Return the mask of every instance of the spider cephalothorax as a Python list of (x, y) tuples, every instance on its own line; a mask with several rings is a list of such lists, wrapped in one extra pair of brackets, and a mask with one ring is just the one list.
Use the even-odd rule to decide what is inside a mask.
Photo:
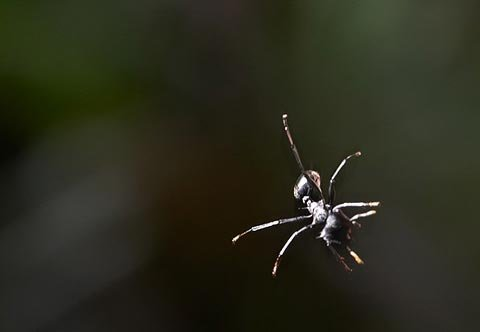
[(361, 227), (357, 220), (375, 214), (376, 210), (371, 210), (348, 217), (341, 209), (350, 207), (357, 208), (375, 207), (381, 204), (378, 202), (367, 202), (343, 203), (338, 205), (334, 205), (335, 193), (335, 179), (339, 172), (349, 159), (360, 156), (360, 151), (352, 154), (343, 159), (331, 177), (328, 189), (328, 202), (324, 199), (321, 188), (321, 179), (319, 173), (313, 170), (305, 170), (302, 163), (288, 127), (287, 119), (287, 115), (284, 113), (283, 118), (284, 129), (290, 144), (291, 149), (297, 162), (301, 171), (301, 174), (295, 183), (293, 192), (295, 199), (299, 202), (303, 209), (307, 210), (309, 214), (290, 218), (277, 220), (264, 224), (254, 226), (233, 238), (231, 242), (235, 244), (239, 238), (247, 234), (274, 226), (287, 223), (308, 221), (309, 223), (292, 234), (281, 250), (276, 260), (271, 274), (275, 277), (281, 260), (286, 250), (295, 237), (304, 231), (312, 229), (316, 231), (316, 238), (324, 240), (327, 246), (342, 265), (348, 271), (352, 270), (346, 263), (344, 257), (340, 255), (335, 247), (342, 249), (346, 249), (358, 264), (363, 264), (363, 260), (351, 249), (349, 245), (351, 241), (352, 227), (354, 226)]

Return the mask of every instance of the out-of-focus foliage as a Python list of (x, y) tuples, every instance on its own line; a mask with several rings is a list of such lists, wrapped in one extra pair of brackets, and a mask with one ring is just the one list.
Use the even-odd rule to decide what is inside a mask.
[[(24, 1), (3, 0), (0, 9), (0, 331), (281, 331), (304, 330), (341, 331), (475, 331), (479, 302), (480, 253), (477, 193), (480, 183), (480, 157), (477, 152), (480, 141), (480, 34), (479, 3), (470, 0), (420, 1), (185, 1)], [(305, 164), (319, 170), (325, 183), (343, 156), (360, 149), (364, 155), (343, 170), (338, 182), (338, 201), (379, 200), (384, 204), (375, 218), (366, 221), (353, 244), (368, 264), (347, 276), (320, 242), (307, 235), (296, 241), (287, 253), (277, 279), (272, 280), (269, 273), (275, 256), (295, 225), (257, 233), (231, 247), (230, 238), (251, 225), (295, 214), (291, 188), (298, 174), (282, 130), (281, 113), (289, 113), (292, 130)]]

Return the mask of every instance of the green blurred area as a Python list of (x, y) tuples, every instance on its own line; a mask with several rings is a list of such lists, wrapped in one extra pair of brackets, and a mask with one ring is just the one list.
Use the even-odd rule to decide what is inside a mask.
[[(479, 291), (475, 284), (480, 274), (477, 214), (480, 158), (478, 154), (480, 112), (480, 4), (474, 0), (445, 1), (212, 1), (3, 1), (0, 6), (0, 130), (2, 195), (0, 237), (16, 243), (2, 245), (15, 254), (0, 256), (0, 267), (11, 271), (0, 280), (0, 288), (9, 292), (1, 304), (5, 331), (229, 330), (246, 331), (268, 330), (393, 331), (475, 330)], [(358, 246), (369, 264), (346, 277), (317, 240), (299, 239), (287, 256), (278, 280), (270, 280), (269, 270), (277, 251), (295, 227), (256, 234), (232, 250), (229, 238), (247, 227), (295, 213), (291, 188), (298, 174), (281, 126), (281, 114), (287, 113), (304, 163), (320, 171), (324, 184), (342, 157), (359, 149), (365, 155), (346, 169), (339, 180), (339, 200), (381, 200), (384, 206), (374, 220), (366, 222), (358, 237)], [(101, 277), (103, 258), (84, 274), (74, 269), (74, 256), (87, 265), (91, 258), (117, 240), (122, 256), (132, 259)], [(52, 307), (34, 315), (30, 302), (39, 289), (45, 292), (36, 301), (51, 297)], [(46, 205), (64, 228), (59, 232), (35, 209)], [(132, 212), (127, 217), (101, 211), (108, 205)], [(75, 228), (92, 215), (91, 229), (77, 236)], [(51, 293), (35, 283), (40, 281), (64, 286)], [(38, 260), (21, 249), (25, 246), (43, 253)], [(49, 229), (36, 238), (32, 232), (46, 223)], [(72, 244), (60, 240), (62, 232), (72, 235)], [(58, 251), (44, 249), (58, 240)], [(107, 231), (98, 225), (111, 219)], [(89, 246), (91, 254), (75, 256)]]

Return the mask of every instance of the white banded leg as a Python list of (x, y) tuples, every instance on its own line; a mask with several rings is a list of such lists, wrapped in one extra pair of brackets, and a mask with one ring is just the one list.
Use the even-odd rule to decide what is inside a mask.
[(362, 265), (364, 264), (364, 261), (360, 258), (358, 254), (353, 251), (349, 246), (346, 246), (346, 248), (350, 255), (353, 257), (357, 264)]
[(334, 212), (336, 212), (340, 209), (350, 207), (376, 207), (380, 205), (380, 202), (346, 202), (348, 203), (343, 203), (335, 206), (333, 209)]
[(295, 237), (299, 235), (301, 233), (311, 228), (312, 228), (312, 224), (305, 226), (293, 233), (282, 248), (278, 255), (273, 268), (272, 272), (272, 276), (275, 277), (283, 255), (288, 247)]
[(255, 232), (261, 230), (274, 226), (289, 223), (308, 220), (313, 216), (311, 215), (307, 215), (305, 216), (301, 216), (285, 219), (281, 219), (270, 222), (252, 227), (246, 231), (240, 234), (239, 234), (232, 239), (232, 244), (235, 244), (238, 239), (243, 236), (251, 232)]
[(352, 270), (345, 262), (345, 258), (339, 254), (335, 248), (331, 245), (327, 245), (327, 246), (335, 257), (338, 262), (343, 266), (346, 272), (352, 272)]
[(364, 213), (357, 214), (349, 218), (353, 225), (355, 225), (359, 227), (361, 227), (361, 224), (357, 222), (358, 219), (363, 218), (376, 214), (376, 212), (375, 210), (371, 210)]

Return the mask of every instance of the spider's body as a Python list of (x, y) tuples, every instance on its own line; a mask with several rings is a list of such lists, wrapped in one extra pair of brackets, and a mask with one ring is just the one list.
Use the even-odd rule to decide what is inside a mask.
[(324, 199), (321, 188), (321, 179), (319, 173), (313, 170), (304, 170), (303, 166), (289, 130), (287, 122), (287, 115), (283, 114), (284, 129), (289, 140), (292, 151), (302, 173), (297, 180), (294, 186), (294, 197), (308, 212), (309, 214), (286, 219), (281, 219), (264, 224), (255, 226), (233, 238), (232, 242), (235, 243), (239, 238), (248, 233), (260, 230), (285, 223), (310, 221), (310, 223), (293, 233), (282, 248), (277, 258), (273, 268), (272, 275), (276, 276), (277, 270), (284, 253), (295, 237), (301, 233), (307, 230), (313, 229), (319, 231), (317, 238), (323, 239), (336, 258), (344, 267), (347, 271), (351, 271), (350, 267), (345, 263), (344, 258), (339, 254), (335, 248), (336, 246), (345, 248), (358, 264), (363, 264), (361, 258), (348, 246), (351, 240), (352, 226), (360, 227), (358, 219), (375, 214), (375, 210), (371, 210), (364, 213), (357, 214), (349, 218), (342, 210), (342, 208), (349, 207), (374, 207), (379, 206), (380, 202), (370, 202), (344, 203), (334, 206), (335, 193), (334, 186), (336, 177), (341, 169), (350, 158), (361, 156), (360, 152), (348, 156), (342, 161), (330, 179), (328, 194), (328, 202)]

